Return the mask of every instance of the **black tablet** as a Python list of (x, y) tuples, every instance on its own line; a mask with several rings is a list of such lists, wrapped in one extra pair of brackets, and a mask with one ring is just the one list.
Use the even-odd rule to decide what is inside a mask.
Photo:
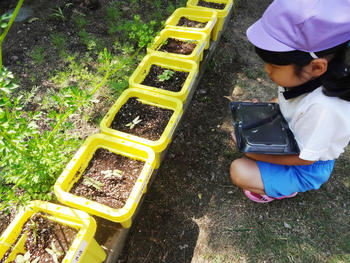
[(247, 153), (281, 154), (296, 154), (300, 151), (293, 134), (289, 128), (287, 123), (280, 111), (278, 103), (263, 103), (241, 102), (231, 102), (230, 105), (237, 144), (238, 149), (242, 152)]

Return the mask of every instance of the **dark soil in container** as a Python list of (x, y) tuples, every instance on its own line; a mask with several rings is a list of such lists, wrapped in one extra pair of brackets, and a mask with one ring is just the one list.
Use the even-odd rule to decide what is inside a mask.
[[(134, 135), (150, 140), (155, 141), (159, 139), (163, 133), (173, 113), (172, 110), (162, 108), (142, 103), (136, 97), (132, 97), (122, 106), (115, 116), (110, 128), (127, 133)], [(135, 123), (132, 127), (131, 124)]]
[(122, 208), (125, 204), (137, 179), (139, 176), (144, 166), (144, 162), (113, 153), (103, 148), (97, 149), (87, 167), (77, 182), (73, 186), (70, 192), (76, 195), (81, 196), (116, 209)]
[(204, 28), (207, 24), (207, 22), (204, 23), (202, 22), (191, 20), (185, 17), (181, 17), (177, 25), (178, 26), (190, 27), (199, 28)]
[[(182, 88), (186, 80), (189, 73), (185, 72), (177, 71), (161, 67), (156, 65), (152, 65), (149, 71), (149, 72), (141, 84), (175, 92), (179, 92)], [(173, 75), (167, 79), (161, 78), (161, 76), (164, 76), (166, 70), (173, 72)]]
[(223, 10), (225, 8), (226, 4), (222, 4), (218, 3), (208, 2), (203, 0), (199, 0), (197, 4), (199, 6), (201, 6), (211, 8)]
[[(30, 254), (30, 263), (37, 258), (40, 258), (38, 262), (44, 262), (55, 263), (54, 256), (49, 253), (49, 251), (53, 252), (59, 263), (64, 258), (77, 234), (77, 230), (68, 226), (63, 225), (45, 218), (42, 213), (36, 213), (24, 224), (21, 233), (18, 238), (18, 240), (13, 244), (16, 244), (19, 239), (24, 233), (28, 231), (27, 238), (25, 242), (25, 248)], [(1, 261), (1, 263), (5, 261), (11, 250), (9, 250), (5, 255)]]
[(1, 236), (3, 232), (11, 222), (14, 217), (15, 217), (16, 213), (17, 213), (15, 208), (13, 208), (9, 210), (11, 211), (5, 211), (5, 209), (1, 211), (0, 212), (0, 236)]
[(172, 38), (168, 38), (165, 44), (162, 45), (159, 50), (160, 51), (185, 55), (190, 55), (193, 51), (197, 45), (196, 42), (197, 41), (188, 41), (188, 42)]

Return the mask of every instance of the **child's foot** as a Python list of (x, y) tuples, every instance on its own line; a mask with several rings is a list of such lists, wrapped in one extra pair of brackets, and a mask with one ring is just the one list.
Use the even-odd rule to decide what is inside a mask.
[(267, 203), (277, 199), (280, 200), (280, 199), (289, 198), (293, 197), (297, 195), (297, 192), (290, 194), (292, 195), (287, 196), (283, 196), (278, 198), (274, 198), (266, 195), (262, 195), (246, 190), (243, 189), (244, 194), (250, 199), (255, 202), (262, 203)]
[(267, 203), (272, 201), (276, 199), (275, 198), (267, 196), (268, 195), (262, 195), (246, 190), (243, 189), (244, 194), (250, 199), (255, 202), (262, 203)]
[(275, 199), (280, 199), (278, 200), (286, 198), (291, 198), (297, 195), (298, 193), (299, 192), (296, 192), (292, 193), (292, 194), (288, 196), (283, 196)]

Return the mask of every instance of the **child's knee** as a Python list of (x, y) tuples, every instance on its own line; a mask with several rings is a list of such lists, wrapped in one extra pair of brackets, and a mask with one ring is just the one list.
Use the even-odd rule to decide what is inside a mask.
[(242, 181), (243, 177), (244, 177), (242, 173), (242, 168), (241, 159), (236, 159), (231, 163), (230, 170), (230, 175), (231, 179), (234, 184), (239, 186)]

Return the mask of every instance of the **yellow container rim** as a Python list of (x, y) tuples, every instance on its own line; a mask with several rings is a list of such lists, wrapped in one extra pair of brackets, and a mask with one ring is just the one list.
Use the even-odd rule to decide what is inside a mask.
[[(59, 201), (65, 204), (82, 210), (109, 220), (115, 222), (123, 222), (131, 218), (134, 213), (143, 193), (154, 170), (156, 160), (154, 151), (150, 148), (146, 146), (137, 144), (123, 139), (113, 137), (103, 134), (94, 134), (86, 139), (86, 140), (74, 156), (60, 176), (57, 180), (54, 186), (54, 191)], [(116, 209), (89, 199), (71, 194), (70, 190), (83, 173), (96, 150), (100, 148), (103, 148), (115, 153), (139, 160), (144, 161), (145, 164), (131, 191), (129, 196), (125, 204), (122, 208)], [(87, 158), (87, 162), (83, 163)]]
[[(160, 31), (159, 35), (155, 37), (153, 44), (147, 48), (148, 54), (155, 52), (165, 54), (170, 57), (175, 57), (187, 59), (197, 60), (202, 54), (204, 49), (207, 45), (208, 38), (208, 34), (201, 32), (192, 31), (188, 30), (184, 30), (176, 28), (166, 28)], [(191, 54), (187, 55), (172, 53), (163, 52), (158, 50), (161, 46), (164, 40), (169, 38), (173, 38), (178, 39), (182, 41), (194, 41), (198, 42)]]
[[(48, 219), (59, 223), (65, 225), (69, 226), (78, 230), (76, 237), (73, 241), (62, 262), (70, 262), (74, 259), (84, 256), (88, 249), (86, 249), (93, 238), (96, 230), (96, 223), (94, 219), (85, 212), (64, 206), (43, 201), (36, 200), (31, 202), (22, 209), (18, 213), (4, 232), (0, 238), (0, 258), (2, 258), (6, 252), (16, 241), (19, 236), (26, 221), (34, 214), (38, 212), (42, 212), (48, 215)], [(10, 253), (15, 253), (16, 254), (26, 252), (20, 250), (14, 251)]]
[[(151, 148), (157, 153), (158, 153), (164, 150), (170, 142), (174, 131), (180, 120), (183, 112), (183, 106), (182, 102), (178, 99), (173, 97), (167, 96), (157, 93), (137, 88), (130, 88), (125, 90), (110, 109), (103, 119), (100, 124), (100, 128), (103, 134), (107, 134), (115, 137), (120, 138), (144, 145), (145, 145)], [(127, 102), (130, 97), (136, 97), (147, 104), (174, 111), (170, 119), (161, 136), (158, 140), (154, 141), (143, 138), (127, 133), (115, 130), (109, 127), (111, 124), (116, 114), (123, 104)]]
[[(180, 99), (184, 104), (188, 94), (193, 87), (196, 78), (198, 73), (198, 65), (194, 61), (174, 58), (165, 57), (158, 54), (147, 54), (144, 58), (140, 63), (129, 79), (129, 84), (131, 88), (136, 88), (148, 90), (148, 91), (162, 94), (166, 96), (173, 97)], [(185, 72), (189, 73), (180, 91), (176, 92), (162, 89), (155, 87), (145, 85), (141, 84), (142, 82), (149, 72), (151, 65), (155, 65), (177, 71)]]
[[(206, 9), (191, 8), (187, 7), (187, 8), (183, 7), (175, 10), (171, 16), (166, 20), (165, 24), (165, 28), (178, 28), (184, 30), (189, 30), (203, 32), (210, 34), (217, 20), (217, 12), (211, 9), (206, 10)], [(207, 25), (203, 28), (188, 27), (178, 26), (177, 25), (181, 17), (185, 17), (189, 19), (195, 20), (201, 22), (207, 22)]]
[(219, 18), (223, 18), (224, 17), (230, 12), (234, 2), (234, 0), (206, 0), (204, 1), (221, 4), (226, 4), (225, 8), (221, 10), (220, 9), (210, 8), (202, 6), (199, 6), (197, 5), (199, 0), (188, 0), (187, 3), (187, 7), (193, 8), (197, 8), (207, 10), (215, 10), (217, 13), (217, 15)]

